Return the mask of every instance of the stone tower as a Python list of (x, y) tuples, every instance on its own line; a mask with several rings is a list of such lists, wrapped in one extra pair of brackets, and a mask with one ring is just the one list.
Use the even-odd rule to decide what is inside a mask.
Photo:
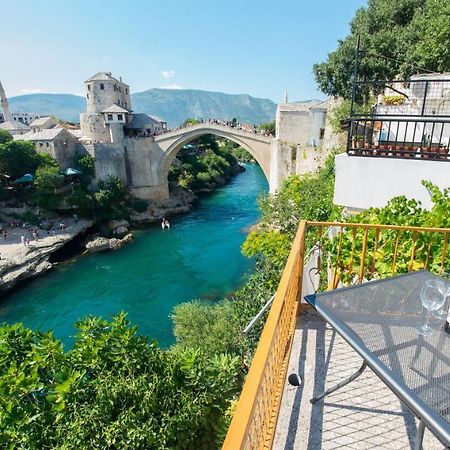
[(3, 110), (4, 118), (5, 122), (7, 122), (12, 121), (12, 117), (10, 112), (9, 109), (8, 101), (6, 97), (5, 92), (1, 83), (0, 81), (0, 104)]
[(131, 109), (131, 103), (129, 86), (112, 76), (111, 72), (100, 72), (85, 81), (85, 85), (87, 104), (87, 108), (86, 113), (80, 115), (80, 125), (83, 139), (92, 142), (116, 142), (121, 135), (125, 123), (126, 125)]

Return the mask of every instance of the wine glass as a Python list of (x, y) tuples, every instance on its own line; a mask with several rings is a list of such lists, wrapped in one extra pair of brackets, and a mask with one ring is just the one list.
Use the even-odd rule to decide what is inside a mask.
[(425, 336), (431, 336), (433, 333), (433, 331), (429, 324), (431, 313), (433, 311), (435, 311), (442, 307), (443, 303), (445, 302), (446, 296), (441, 294), (440, 286), (441, 280), (435, 279), (431, 279), (426, 281), (421, 291), (420, 296), (421, 302), (423, 306), (427, 311), (425, 323), (417, 326), (418, 333)]
[[(443, 296), (444, 296), (444, 301), (442, 306), (438, 309), (432, 312), (433, 316), (438, 319), (441, 320), (446, 320), (448, 312), (445, 308), (444, 306), (445, 306), (447, 302), (447, 298), (450, 297), (450, 285), (449, 280), (445, 279), (447, 280), (436, 280), (438, 285), (438, 288)], [(445, 273), (443, 273), (446, 277), (448, 274), (444, 272)]]

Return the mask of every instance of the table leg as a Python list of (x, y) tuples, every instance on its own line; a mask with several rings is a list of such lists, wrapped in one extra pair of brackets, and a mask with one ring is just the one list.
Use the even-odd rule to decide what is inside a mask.
[(422, 448), (423, 439), (424, 435), (425, 424), (422, 419), (420, 419), (416, 434), (416, 438), (414, 450), (421, 450)]
[(360, 368), (359, 368), (357, 372), (356, 372), (346, 379), (329, 389), (317, 396), (312, 398), (310, 401), (313, 404), (317, 402), (317, 401), (334, 392), (344, 386), (348, 384), (357, 378), (363, 373), (367, 366), (366, 362), (364, 361)]

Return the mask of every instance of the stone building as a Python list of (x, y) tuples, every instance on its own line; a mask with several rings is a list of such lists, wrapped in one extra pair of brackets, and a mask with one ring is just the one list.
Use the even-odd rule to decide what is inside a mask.
[(51, 155), (57, 161), (61, 168), (65, 169), (73, 166), (75, 156), (80, 153), (82, 154), (86, 152), (82, 145), (80, 145), (78, 138), (69, 131), (64, 128), (57, 126), (56, 127), (36, 131), (32, 131), (24, 135), (17, 135), (13, 136), (15, 140), (25, 140), (33, 143), (37, 152)]
[(23, 135), (28, 133), (30, 131), (30, 127), (24, 123), (20, 121), (13, 121), (9, 120), (0, 124), (0, 129), (8, 132), (13, 136)]
[(41, 131), (45, 129), (50, 129), (55, 127), (58, 125), (56, 121), (53, 117), (47, 116), (43, 117), (41, 117), (36, 119), (30, 123), (30, 127), (33, 132), (36, 132)]

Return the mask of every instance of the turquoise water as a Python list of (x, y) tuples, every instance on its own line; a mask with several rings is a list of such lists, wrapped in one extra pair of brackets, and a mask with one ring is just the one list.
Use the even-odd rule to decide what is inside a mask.
[(269, 187), (259, 166), (247, 164), (246, 171), (238, 175), (227, 185), (199, 201), (194, 210), (187, 214), (171, 219), (171, 230), (162, 230), (159, 225), (143, 231), (136, 231), (134, 242), (118, 251), (78, 257), (74, 263), (65, 263), (45, 276), (32, 280), (0, 301), (0, 322), (22, 322), (28, 327), (39, 330), (53, 329), (55, 336), (70, 346), (75, 330), (72, 323), (89, 314), (107, 318), (123, 310), (127, 312), (130, 320), (139, 327), (140, 332), (158, 340), (161, 345), (166, 346), (174, 342), (170, 317), (173, 307), (182, 302), (196, 298), (215, 299), (239, 287), (255, 263), (241, 255), (240, 247), (250, 226), (258, 221), (257, 195)]

